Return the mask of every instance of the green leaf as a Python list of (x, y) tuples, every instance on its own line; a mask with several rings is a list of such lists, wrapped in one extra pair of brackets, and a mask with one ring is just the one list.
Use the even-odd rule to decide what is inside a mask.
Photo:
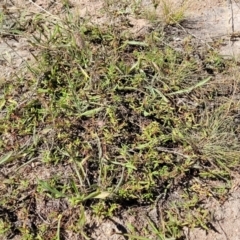
[(178, 91), (167, 94), (167, 96), (175, 95), (180, 94), (189, 93), (194, 89), (202, 86), (210, 80), (211, 80), (212, 77), (207, 77), (209, 78), (204, 79), (196, 84), (196, 85), (193, 86), (185, 89), (179, 90)]
[(85, 111), (85, 112), (80, 114), (80, 116), (92, 117), (93, 116), (99, 112), (104, 108), (102, 107), (98, 107), (100, 108), (96, 108), (91, 110)]
[(111, 193), (106, 191), (104, 191), (100, 192), (97, 196), (92, 197), (94, 198), (99, 199), (105, 199), (111, 195)]
[(136, 41), (126, 41), (125, 44), (127, 45), (140, 46), (148, 46), (148, 44), (144, 42)]
[(5, 99), (1, 99), (0, 102), (0, 109), (1, 111), (4, 106), (6, 102), (6, 100)]
[(43, 189), (44, 190), (49, 192), (56, 198), (65, 197), (65, 195), (61, 192), (57, 190), (58, 189), (52, 187), (48, 182), (41, 180), (38, 181), (41, 186)]
[(13, 151), (10, 152), (6, 154), (2, 157), (0, 159), (0, 165), (12, 160), (12, 158), (11, 158), (13, 154)]

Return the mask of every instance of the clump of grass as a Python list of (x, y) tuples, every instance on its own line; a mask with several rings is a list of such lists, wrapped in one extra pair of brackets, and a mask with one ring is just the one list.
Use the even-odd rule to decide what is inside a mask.
[(155, 9), (147, 8), (149, 9), (145, 9), (143, 13), (141, 14), (143, 18), (149, 20), (149, 21), (154, 23), (155, 21), (159, 20), (159, 15), (157, 13), (156, 9)]
[[(0, 163), (3, 168), (13, 168), (11, 178), (3, 177), (3, 191), (0, 204), (12, 214), (16, 205), (21, 209), (21, 227), (16, 227), (24, 236), (48, 239), (55, 238), (60, 239), (65, 231), (70, 231), (87, 240), (85, 211), (90, 211), (96, 215), (112, 216), (116, 210), (131, 202), (140, 206), (154, 203), (161, 195), (165, 201), (176, 189), (179, 193), (179, 198), (165, 204), (161, 222), (156, 226), (149, 220), (153, 233), (161, 238), (168, 237), (180, 238), (182, 234), (181, 230), (184, 226), (193, 227), (199, 225), (205, 228), (208, 214), (199, 204), (209, 196), (220, 197), (224, 192), (211, 185), (210, 181), (222, 181), (222, 188), (226, 189), (231, 177), (231, 173), (239, 164), (238, 160), (239, 152), (238, 147), (237, 128), (233, 123), (232, 115), (239, 103), (230, 104), (226, 98), (214, 111), (207, 108), (213, 98), (217, 101), (215, 78), (204, 70), (204, 62), (212, 58), (208, 55), (201, 66), (193, 54), (176, 51), (171, 45), (165, 45), (166, 36), (156, 31), (137, 38), (122, 33), (121, 28), (117, 29), (107, 25), (99, 26), (86, 23), (75, 22), (71, 19), (53, 22), (38, 16), (35, 30), (29, 40), (36, 49), (35, 62), (29, 65), (27, 74), (3, 85), (0, 91), (4, 99), (1, 103), (1, 138), (0, 150), (2, 157)], [(168, 23), (179, 21), (168, 9), (167, 2), (163, 1)], [(37, 207), (42, 206), (45, 200), (53, 205), (48, 212), (40, 213)], [(22, 171), (32, 166), (31, 170), (37, 177), (32, 178)], [(29, 200), (22, 204), (19, 197), (23, 192)], [(34, 227), (25, 224), (31, 218)], [(56, 207), (56, 201), (61, 202)]]
[[(185, 18), (185, 13), (188, 5), (188, 1), (183, 1), (180, 6), (176, 5), (177, 4), (173, 1), (165, 0), (158, 0), (157, 5), (157, 6), (159, 5), (160, 7), (161, 15), (163, 22), (167, 25), (172, 25), (181, 23)], [(156, 6), (156, 3), (155, 4)]]

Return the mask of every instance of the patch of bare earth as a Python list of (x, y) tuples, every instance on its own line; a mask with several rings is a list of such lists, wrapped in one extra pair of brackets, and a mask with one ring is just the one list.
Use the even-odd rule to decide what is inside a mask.
[(209, 226), (212, 230), (208, 231), (201, 229), (192, 229), (190, 230), (186, 228), (185, 231), (186, 239), (191, 240), (197, 239), (208, 240), (238, 240), (240, 236), (240, 220), (239, 216), (240, 212), (240, 188), (239, 181), (240, 177), (238, 175), (234, 182), (234, 186), (231, 192), (229, 198), (225, 202), (221, 203), (213, 199), (206, 204), (206, 208), (212, 209), (212, 215), (211, 226)]

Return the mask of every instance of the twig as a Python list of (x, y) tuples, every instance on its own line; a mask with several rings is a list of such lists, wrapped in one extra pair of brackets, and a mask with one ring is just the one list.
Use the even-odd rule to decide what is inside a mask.
[(228, 0), (228, 4), (230, 8), (231, 12), (231, 18), (228, 20), (231, 21), (232, 34), (233, 33), (235, 32), (234, 25), (234, 16), (233, 11), (232, 0)]
[(160, 147), (155, 148), (160, 151), (170, 153), (181, 156), (185, 158), (189, 158), (189, 156), (188, 156), (176, 151), (170, 150), (166, 148)]
[[(221, 225), (219, 221), (217, 222), (222, 231), (226, 238), (226, 240), (230, 240), (230, 239)], [(230, 1), (231, 1), (232, 0), (230, 0)]]
[(49, 15), (55, 18), (56, 19), (61, 19), (55, 16), (57, 15), (54, 15), (42, 7), (37, 4), (31, 0), (28, 1), (38, 8)]

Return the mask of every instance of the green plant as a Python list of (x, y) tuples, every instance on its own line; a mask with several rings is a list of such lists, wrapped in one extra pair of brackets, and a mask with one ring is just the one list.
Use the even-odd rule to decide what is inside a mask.
[[(154, 222), (146, 217), (141, 230), (132, 221), (127, 233), (117, 233), (133, 239), (149, 239), (149, 236), (161, 239), (176, 239), (181, 237), (183, 226), (192, 227), (200, 226), (206, 229), (210, 213), (202, 210), (201, 201), (213, 196), (220, 199), (226, 194), (231, 184), (231, 176), (239, 165), (238, 157), (239, 153), (239, 128), (234, 122), (234, 116), (240, 104), (228, 93), (219, 93), (219, 79), (205, 70), (206, 64), (212, 64), (214, 68), (223, 74), (236, 66), (227, 63), (214, 52), (206, 50), (201, 67), (194, 53), (198, 51), (195, 47), (193, 40), (187, 36), (181, 52), (173, 48), (167, 32), (155, 30), (137, 37), (130, 33), (126, 34), (121, 30), (128, 28), (127, 15), (139, 10), (140, 1), (136, 1), (128, 8), (128, 1), (105, 1), (107, 16), (112, 20), (122, 20), (100, 26), (88, 20), (75, 20), (67, 0), (62, 3), (68, 10), (61, 20), (61, 14), (57, 17), (47, 11), (34, 15), (29, 24), (34, 28), (29, 35), (23, 17), (16, 25), (26, 36), (34, 49), (32, 53), (34, 60), (26, 65), (25, 71), (0, 85), (1, 94), (0, 109), (1, 118), (0, 165), (7, 172), (11, 171), (11, 176), (1, 175), (1, 203), (10, 218), (0, 222), (2, 234), (6, 234), (4, 227), (11, 231), (10, 219), (18, 219), (19, 223), (18, 229), (26, 239), (61, 239), (62, 234), (70, 231), (77, 239), (81, 238), (90, 239), (89, 218), (94, 222), (96, 216), (110, 218), (124, 211), (138, 207), (134, 214), (138, 217), (138, 212), (146, 211), (143, 206), (157, 205), (160, 198), (164, 205), (160, 222)], [(184, 17), (184, 8), (174, 9), (170, 2), (164, 1), (153, 1), (155, 14), (161, 5), (165, 23), (170, 25), (181, 22)], [(239, 82), (237, 77), (225, 82), (233, 86), (238, 86)], [(174, 194), (177, 190), (178, 198), (171, 201), (165, 198)], [(36, 227), (30, 227), (24, 223), (30, 219)]]
[(11, 225), (5, 221), (1, 219), (0, 220), (0, 236), (4, 236), (11, 228)]
[(188, 5), (188, 1), (184, 1), (180, 6), (175, 4), (174, 3), (172, 0), (159, 0), (160, 9), (161, 11), (161, 15), (163, 19), (163, 22), (167, 25), (172, 25), (180, 23), (185, 19), (185, 12)]

